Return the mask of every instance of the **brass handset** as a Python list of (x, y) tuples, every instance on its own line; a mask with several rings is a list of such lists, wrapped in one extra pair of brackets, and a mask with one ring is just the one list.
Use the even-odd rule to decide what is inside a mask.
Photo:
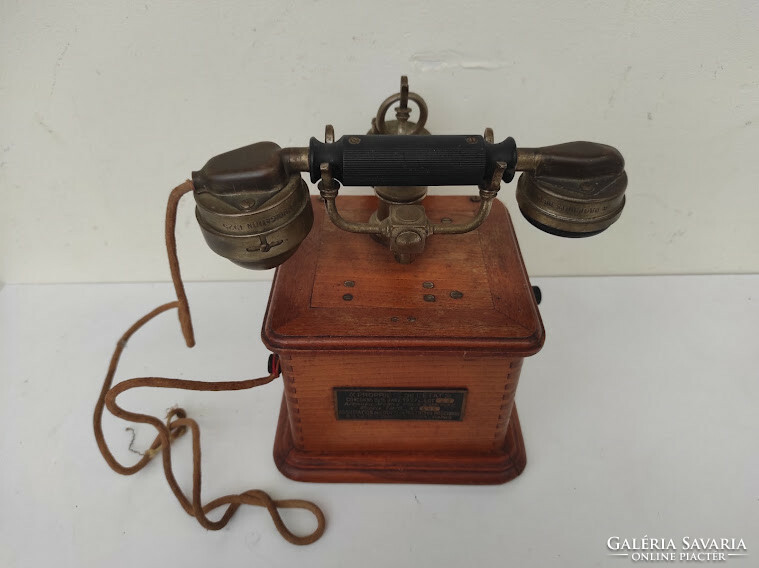
[[(351, 232), (371, 234), (375, 239), (388, 245), (398, 261), (405, 264), (424, 251), (426, 239), (433, 234), (461, 234), (475, 229), (486, 219), (502, 182), (509, 183), (517, 171), (523, 171), (517, 187), (517, 201), (524, 216), (535, 226), (552, 234), (568, 237), (582, 237), (598, 234), (617, 220), (624, 206), (627, 178), (621, 153), (611, 146), (589, 142), (574, 142), (539, 148), (518, 148), (512, 137), (495, 144), (490, 128), (482, 135), (431, 135), (406, 120), (408, 114), (398, 107), (399, 120), (388, 124), (397, 134), (380, 134), (375, 119), (369, 135), (347, 135), (335, 140), (331, 125), (326, 128), (325, 143), (312, 138), (308, 147), (281, 148), (272, 142), (261, 142), (218, 155), (193, 174), (196, 215), (207, 243), (215, 252), (248, 269), (269, 269), (289, 259), (312, 228), (313, 216), (308, 189), (300, 174), (306, 172), (318, 187), (331, 221), (341, 229)], [(423, 203), (428, 186), (477, 185), (480, 207), (471, 220), (454, 224), (428, 219)], [(341, 183), (347, 186), (373, 186), (378, 199), (377, 211), (368, 219), (347, 220), (340, 214), (335, 200)]]

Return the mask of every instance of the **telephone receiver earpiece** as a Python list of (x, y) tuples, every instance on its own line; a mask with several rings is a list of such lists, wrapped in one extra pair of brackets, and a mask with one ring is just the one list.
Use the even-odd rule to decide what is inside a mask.
[(554, 235), (566, 237), (585, 237), (595, 235), (605, 230), (618, 219), (624, 206), (627, 181), (623, 158), (619, 151), (611, 146), (597, 143), (579, 141), (533, 149), (520, 149), (517, 168), (523, 171), (518, 183), (516, 193), (517, 202), (524, 217), (537, 228)]
[(299, 172), (290, 172), (285, 168), (281, 148), (273, 142), (260, 142), (213, 157), (201, 170), (192, 173), (196, 206), (196, 217), (208, 246), (216, 253), (245, 268), (263, 270), (276, 267), (292, 256), (311, 229), (313, 222), (313, 212), (308, 188)]

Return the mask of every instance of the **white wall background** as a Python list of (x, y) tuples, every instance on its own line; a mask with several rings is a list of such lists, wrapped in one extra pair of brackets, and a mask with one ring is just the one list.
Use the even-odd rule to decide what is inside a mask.
[[(628, 203), (620, 221), (599, 238), (566, 241), (536, 231), (521, 218), (514, 199), (515, 184), (503, 187), (502, 197), (512, 210), (526, 262), (533, 275), (759, 272), (759, 67), (759, 5), (756, 1), (590, 2), (539, 1), (478, 3), (449, 0), (428, 3), (387, 0), (380, 2), (115, 2), (27, 2), (0, 0), (0, 282), (35, 282), (167, 280), (162, 245), (163, 210), (168, 191), (215, 154), (259, 140), (273, 140), (282, 145), (303, 145), (330, 121), (339, 135), (365, 131), (381, 99), (397, 90), (399, 75), (408, 73), (412, 90), (424, 95), (430, 107), (429, 129), (434, 133), (478, 133), (490, 125), (498, 137), (513, 136), (521, 146), (534, 146), (583, 139), (612, 143), (626, 156), (629, 178)], [(212, 254), (201, 240), (189, 200), (180, 211), (179, 238), (184, 274), (189, 279), (269, 278), (272, 274), (247, 272)]]

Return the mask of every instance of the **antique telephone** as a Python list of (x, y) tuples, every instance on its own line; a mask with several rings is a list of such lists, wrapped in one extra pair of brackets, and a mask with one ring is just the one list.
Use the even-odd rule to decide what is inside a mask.
[[(427, 106), (402, 77), (400, 92), (383, 101), (367, 135), (348, 135), (336, 140), (331, 126), (327, 126), (324, 143), (312, 138), (308, 147), (282, 148), (271, 142), (261, 142), (216, 156), (171, 194), (167, 211), (166, 240), (178, 301), (164, 304), (137, 322), (119, 342), (95, 410), (94, 425), (99, 448), (111, 467), (124, 475), (136, 472), (160, 451), (168, 481), (183, 508), (208, 529), (222, 528), (240, 504), (266, 506), (282, 536), (298, 545), (315, 541), (324, 532), (324, 516), (315, 504), (298, 500), (274, 501), (259, 490), (200, 503), (200, 450), (197, 424), (181, 409), (173, 409), (165, 424), (154, 417), (126, 411), (116, 404), (116, 397), (127, 389), (146, 386), (200, 390), (238, 390), (268, 383), (283, 374), (285, 389), (274, 448), (275, 463), (286, 476), (301, 481), (370, 482), (504, 483), (521, 473), (527, 460), (513, 397), (524, 358), (541, 349), (545, 335), (537, 306), (539, 296), (529, 283), (507, 211), (496, 198), (501, 185), (522, 171), (516, 191), (520, 211), (536, 228), (565, 238), (598, 235), (617, 220), (624, 206), (627, 179), (621, 154), (610, 146), (583, 141), (538, 148), (518, 148), (512, 137), (496, 143), (491, 129), (479, 135), (431, 135), (425, 128)], [(178, 198), (193, 191), (198, 222), (209, 248), (243, 267), (260, 270), (277, 267), (261, 336), (271, 351), (269, 375), (260, 379), (214, 383), (151, 377), (127, 380), (111, 387), (120, 354), (130, 335), (155, 316), (176, 306), (188, 346), (194, 344), (187, 301), (180, 278), (173, 232)], [(159, 435), (142, 460), (130, 468), (117, 463), (104, 441), (100, 421), (105, 407), (121, 418), (154, 425)], [(172, 476), (170, 441), (188, 430), (193, 433), (194, 477), (192, 499), (184, 495)], [(317, 515), (318, 529), (304, 538), (291, 534), (281, 521), (277, 508), (302, 507)], [(427, 197), (427, 186), (477, 185), (477, 195)], [(337, 197), (341, 185), (374, 187), (375, 196)], [(312, 198), (301, 175), (306, 172), (321, 194)], [(211, 522), (206, 513), (227, 504), (221, 520)], [(409, 100), (420, 108), (417, 123), (410, 120)], [(396, 120), (386, 121), (385, 114), (397, 101)]]

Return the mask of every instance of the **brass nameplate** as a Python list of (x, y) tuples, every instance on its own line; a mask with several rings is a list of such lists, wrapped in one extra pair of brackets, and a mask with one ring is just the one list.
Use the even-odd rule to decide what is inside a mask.
[(460, 421), (463, 417), (467, 389), (417, 389), (336, 387), (334, 391), (336, 414), (337, 420), (427, 420)]

